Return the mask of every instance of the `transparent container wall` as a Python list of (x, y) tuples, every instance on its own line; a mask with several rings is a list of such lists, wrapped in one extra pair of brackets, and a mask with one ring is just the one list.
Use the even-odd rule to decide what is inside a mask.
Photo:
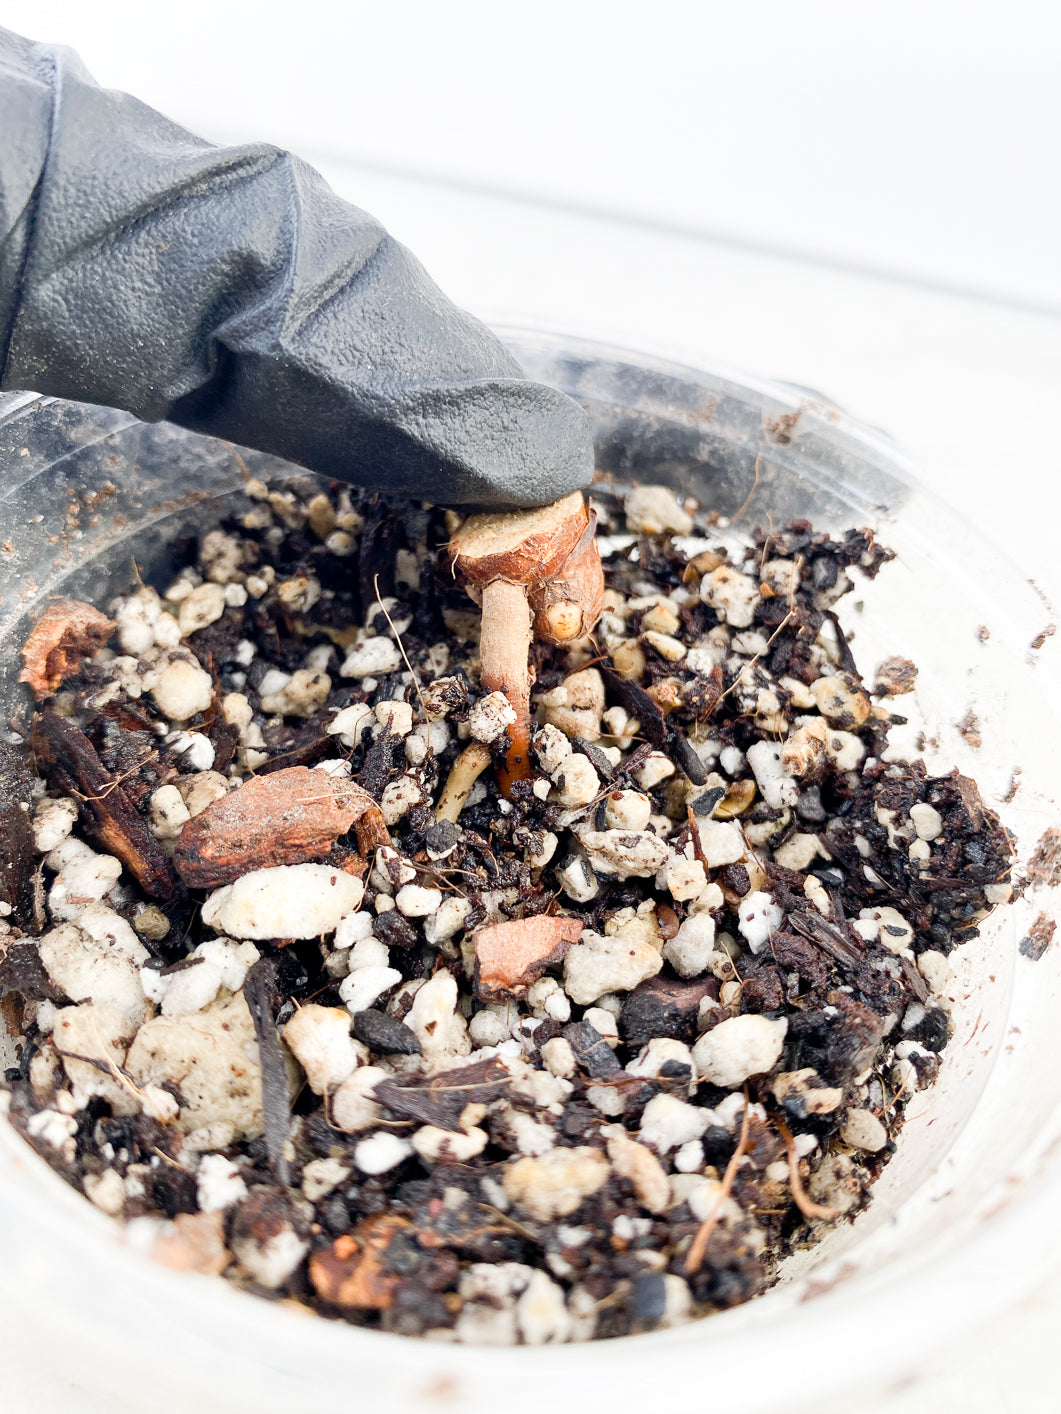
[[(316, 1319), (239, 1294), (222, 1282), (164, 1272), (128, 1249), (121, 1231), (69, 1189), (0, 1124), (0, 1326), (7, 1345), (106, 1399), (109, 1411), (139, 1407), (148, 1392), (156, 1410), (292, 1411), (350, 1397), (386, 1399), (389, 1410), (493, 1411), (500, 1396), (513, 1414), (541, 1405), (683, 1400), (706, 1386), (733, 1411), (773, 1408), (778, 1389), (746, 1378), (768, 1348), (783, 1374), (786, 1408), (826, 1410), (899, 1374), (929, 1348), (1018, 1297), (1061, 1252), (1049, 1197), (1049, 1149), (1059, 1133), (1058, 949), (1032, 963), (1018, 948), (1037, 912), (1057, 913), (1056, 892), (1040, 883), (1020, 903), (997, 910), (962, 955), (951, 991), (954, 1033), (937, 1086), (915, 1098), (898, 1146), (866, 1212), (790, 1265), (778, 1287), (750, 1306), (670, 1332), (575, 1348), (497, 1351), (404, 1341)], [(922, 749), (931, 770), (971, 774), (1014, 832), (1022, 858), (1059, 818), (1059, 761), (1057, 687), (1040, 651), (1047, 610), (1018, 569), (919, 486), (895, 445), (808, 392), (675, 366), (553, 335), (501, 331), (528, 372), (566, 390), (587, 406), (596, 427), (599, 471), (619, 489), (635, 481), (667, 484), (734, 521), (727, 535), (805, 517), (824, 530), (872, 525), (899, 558), (843, 601), (844, 624), (864, 673), (897, 652), (920, 668), (916, 693), (895, 703), (912, 721), (898, 733), (897, 749)], [(51, 595), (97, 600), (164, 565), (181, 537), (216, 520), (249, 473), (267, 479), (293, 470), (275, 459), (109, 411), (14, 394), (0, 400), (0, 690), (5, 720), (19, 700), (17, 649), (28, 625)], [(826, 1321), (831, 1336), (825, 1366), (808, 1360)], [(862, 1356), (870, 1330), (878, 1350), (871, 1375)]]

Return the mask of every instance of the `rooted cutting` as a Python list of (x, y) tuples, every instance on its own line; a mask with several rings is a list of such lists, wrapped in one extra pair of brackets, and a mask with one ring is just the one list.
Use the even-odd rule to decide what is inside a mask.
[(600, 558), (594, 539), (596, 516), (587, 506), (578, 491), (547, 507), (504, 514), (493, 513), (471, 516), (459, 528), (448, 546), (453, 570), (464, 580), (470, 596), (483, 607), (480, 654), (482, 686), (488, 691), (502, 691), (517, 715), (509, 730), (510, 744), (501, 783), (505, 789), (529, 774), (530, 706), (531, 675), (529, 656), (533, 635), (554, 646), (569, 643), (591, 632), (602, 610), (604, 583)]

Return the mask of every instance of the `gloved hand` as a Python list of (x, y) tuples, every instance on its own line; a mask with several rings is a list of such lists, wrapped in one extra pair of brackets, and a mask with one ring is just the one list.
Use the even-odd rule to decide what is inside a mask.
[(488, 328), (447, 301), (416, 260), (371, 217), (337, 198), (317, 173), (291, 154), (263, 145), (220, 148), (197, 138), (128, 95), (100, 89), (69, 50), (29, 42), (0, 28), (0, 389), (22, 389), (124, 408), (146, 420), (165, 420), (259, 448), (347, 481), (453, 504), (513, 506), (546, 503), (590, 482), (593, 464), (589, 423), (581, 407), (563, 394), (527, 379)]

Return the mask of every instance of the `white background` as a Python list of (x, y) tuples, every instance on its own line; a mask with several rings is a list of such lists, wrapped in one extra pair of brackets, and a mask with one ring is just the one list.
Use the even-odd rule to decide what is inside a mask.
[[(679, 3), (498, 3), (292, 4), (12, 1), (0, 4), (0, 23), (36, 38), (72, 44), (102, 83), (130, 90), (212, 139), (277, 141), (317, 163), (346, 197), (372, 210), (418, 253), (448, 293), (480, 314), (530, 320), (785, 379), (817, 389), (909, 446), (936, 487), (975, 521), (1027, 555), (1023, 568), (1048, 585), (1061, 583), (1056, 560), (1061, 392), (1061, 14), (1056, 5), (806, 0)], [(962, 1407), (968, 1414), (1055, 1409), (1047, 1365), (1061, 1313), (1061, 1282), (961, 1352), (941, 1351), (939, 1366), (887, 1403), (898, 1414)], [(42, 1405), (32, 1372), (8, 1375), (6, 1407)], [(883, 1347), (902, 1338), (902, 1321), (923, 1316), (896, 1311), (896, 1329), (865, 1334)]]

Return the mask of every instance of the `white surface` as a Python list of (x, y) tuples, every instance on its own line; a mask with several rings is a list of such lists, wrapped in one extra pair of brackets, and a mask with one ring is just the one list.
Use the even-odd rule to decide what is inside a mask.
[(110, 0), (7, 0), (0, 22), (29, 35), (75, 46), (102, 82), (133, 92), (209, 136), (276, 140), (313, 158), (326, 154), (684, 228), (1056, 308), (1061, 307), (1061, 190), (1056, 178), (1061, 118), (1061, 16), (1046, 0), (892, 0), (886, 7), (835, 0), (764, 0), (736, 5), (715, 0), (540, 0), (505, 6), (490, 0), (412, 0), (379, 6), (333, 0), (299, 7), (187, 0), (170, 7)]

